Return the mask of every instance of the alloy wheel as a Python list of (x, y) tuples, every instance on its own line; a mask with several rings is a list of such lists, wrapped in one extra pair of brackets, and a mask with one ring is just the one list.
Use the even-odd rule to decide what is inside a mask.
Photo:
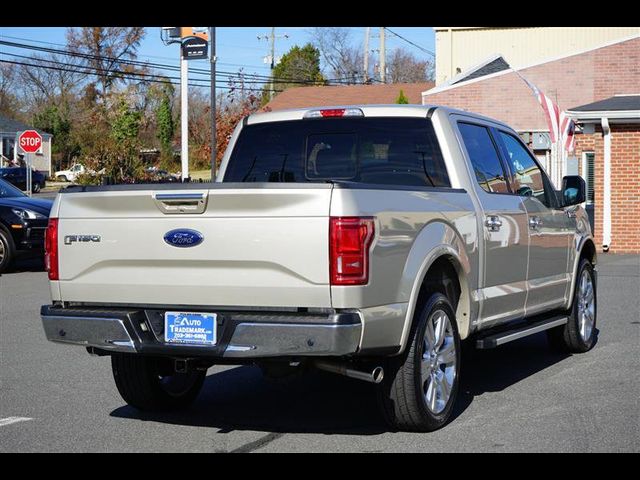
[(578, 325), (580, 335), (583, 341), (587, 342), (591, 337), (595, 321), (595, 298), (592, 278), (588, 271), (584, 270), (581, 275), (578, 292)]
[(440, 414), (446, 407), (450, 398), (456, 375), (456, 351), (453, 328), (449, 316), (442, 310), (435, 310), (428, 319), (423, 338), (423, 347), (421, 365), (421, 385), (427, 408), (434, 414)]

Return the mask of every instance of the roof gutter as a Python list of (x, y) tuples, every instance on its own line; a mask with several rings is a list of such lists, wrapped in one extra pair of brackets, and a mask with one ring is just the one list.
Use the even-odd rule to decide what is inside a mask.
[(590, 123), (600, 123), (602, 118), (606, 118), (609, 120), (627, 120), (640, 121), (640, 110), (597, 111), (572, 111), (570, 110), (566, 112), (567, 116), (575, 120)]

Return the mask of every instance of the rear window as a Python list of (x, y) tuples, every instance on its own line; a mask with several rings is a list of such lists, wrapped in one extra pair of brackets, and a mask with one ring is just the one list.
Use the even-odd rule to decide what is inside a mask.
[(422, 187), (426, 186), (449, 187), (450, 183), (436, 137), (430, 120), (423, 118), (328, 118), (264, 123), (246, 126), (242, 131), (231, 155), (224, 179), (225, 182), (320, 182), (330, 180), (343, 180), (363, 183)]

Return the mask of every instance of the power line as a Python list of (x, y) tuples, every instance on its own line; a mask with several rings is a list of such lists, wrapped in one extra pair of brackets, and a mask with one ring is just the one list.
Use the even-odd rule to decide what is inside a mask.
[[(110, 69), (103, 69), (96, 67), (81, 65), (70, 65), (67, 63), (49, 59), (28, 56), (11, 53), (0, 52), (0, 55), (10, 56), (16, 58), (20, 58), (32, 61), (41, 62), (45, 62), (59, 65), (75, 67), (76, 68), (90, 69), (94, 71), (107, 74), (112, 73), (117, 74), (121, 73), (132, 76), (138, 76), (151, 77), (163, 81), (163, 79), (175, 80), (179, 80), (181, 77), (156, 74), (152, 73), (140, 72), (130, 71), (132, 72)], [(249, 81), (250, 84), (265, 84), (270, 83), (265, 80), (263, 81)], [(207, 82), (207, 79), (193, 79), (197, 82)], [(190, 85), (203, 86), (207, 86), (196, 84), (191, 83)], [(223, 84), (220, 82), (216, 82), (217, 85)]]
[(434, 57), (435, 57), (435, 53), (413, 42), (402, 36), (391, 30), (387, 27), (382, 27), (390, 33), (422, 51)]
[[(120, 59), (67, 50), (56, 49), (31, 45), (26, 45), (10, 42), (0, 40), (0, 45), (5, 45), (10, 47), (63, 55), (82, 58), (89, 60), (104, 60), (125, 65), (129, 65), (148, 68), (152, 67), (163, 70), (180, 71), (178, 66), (152, 62), (145, 62), (133, 60)], [(273, 77), (274, 83), (290, 83), (304, 85), (321, 85), (325, 83), (320, 81), (286, 77)], [(257, 84), (262, 79), (266, 83), (271, 82), (271, 76), (223, 71), (217, 71), (223, 76), (236, 78), (242, 74), (245, 78), (255, 79)], [(192, 73), (210, 76), (210, 69), (189, 68)], [(332, 81), (341, 82), (343, 79), (328, 79), (327, 82)]]
[[(171, 81), (170, 77), (158, 76), (152, 76), (155, 78), (139, 78), (140, 73), (130, 72), (126, 72), (119, 70), (103, 70), (90, 67), (76, 66), (76, 68), (66, 68), (28, 63), (9, 60), (0, 59), (0, 63), (6, 63), (11, 64), (58, 71), (96, 76), (101, 76), (102, 72), (117, 73), (119, 78), (127, 80), (133, 80), (147, 82), (179, 85), (179, 82)], [(199, 80), (206, 83), (189, 83), (190, 86), (199, 87), (209, 87), (205, 80)], [(239, 89), (235, 86), (218, 86), (216, 83), (216, 88), (230, 90)], [(276, 90), (275, 91), (280, 92), (283, 90)], [(84, 70), (77, 70), (79, 68)], [(8, 55), (3, 53), (2, 55)]]
[[(0, 38), (9, 38), (7, 39), (26, 41), (30, 42), (63, 47), (68, 47), (64, 44), (39, 40), (31, 39), (0, 34)], [(223, 62), (217, 61), (216, 63), (219, 65), (244, 68), (269, 69), (269, 66), (259, 65), (237, 64), (233, 63)], [(146, 54), (145, 57), (158, 59), (165, 60), (174, 61), (173, 57), (154, 55)], [(231, 46), (229, 45), (224, 45), (218, 44), (218, 46)], [(179, 68), (179, 65), (175, 64), (175, 67)]]
[[(96, 55), (74, 51), (35, 46), (36, 45), (27, 45), (0, 40), (0, 44), (15, 48), (31, 50), (76, 57), (92, 60), (103, 60), (116, 62), (120, 64), (144, 67), (152, 67), (165, 70), (179, 71), (180, 67), (175, 65), (171, 65), (153, 62), (121, 59), (110, 57)], [(339, 78), (327, 79), (323, 81), (298, 78), (284, 77), (273, 77), (274, 83), (285, 83), (305, 85), (323, 85), (329, 82), (353, 84), (351, 80), (344, 78)], [(269, 83), (272, 78), (271, 76), (255, 74), (248, 74), (236, 72), (217, 71), (223, 76), (236, 78), (241, 75), (246, 78), (258, 80), (265, 80), (265, 83)], [(200, 69), (191, 67), (189, 72), (202, 75), (210, 75), (210, 69)]]
[[(133, 60), (120, 59), (111, 57), (96, 55), (74, 51), (41, 47), (30, 45), (24, 45), (0, 40), (0, 44), (9, 46), (11, 47), (62, 55), (83, 58), (89, 60), (103, 60), (117, 62), (121, 64), (143, 67), (154, 67), (166, 70), (179, 71), (180, 67), (176, 65), (171, 65), (152, 62), (145, 62)], [(209, 74), (209, 70), (192, 68), (191, 70), (196, 73)], [(223, 73), (227, 73), (232, 74), (232, 72), (220, 72)]]

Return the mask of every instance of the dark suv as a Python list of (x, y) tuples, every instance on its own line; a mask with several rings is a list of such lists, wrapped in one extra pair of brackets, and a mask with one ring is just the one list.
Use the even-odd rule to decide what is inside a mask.
[[(7, 168), (0, 168), (0, 178), (8, 182), (24, 191), (27, 189), (27, 171), (26, 167), (11, 167)], [(36, 170), (32, 170), (32, 192), (36, 193), (46, 186), (46, 175)]]

